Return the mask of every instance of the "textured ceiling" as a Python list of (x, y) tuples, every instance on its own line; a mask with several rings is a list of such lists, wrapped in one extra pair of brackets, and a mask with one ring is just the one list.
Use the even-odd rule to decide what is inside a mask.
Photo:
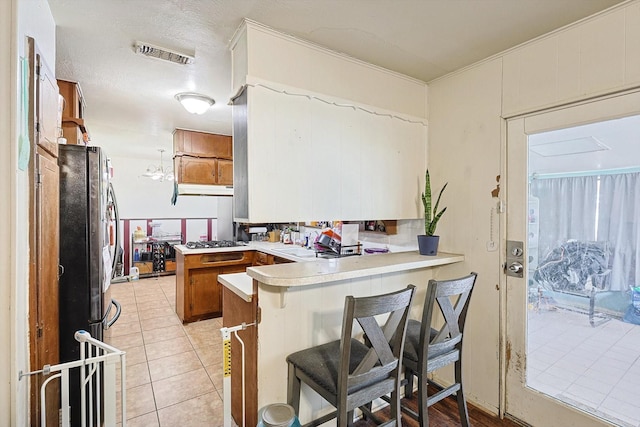
[[(100, 0), (48, 0), (57, 26), (56, 76), (80, 82), (87, 103), (86, 120), (94, 144), (106, 146), (115, 155), (152, 157), (157, 147), (171, 150), (171, 132), (177, 127), (227, 134), (231, 134), (231, 110), (226, 104), (231, 94), (231, 80), (229, 40), (245, 16), (275, 29), (426, 82), (621, 2), (617, 0)], [(185, 66), (167, 63), (134, 54), (133, 46), (137, 40), (195, 55), (196, 63)], [(194, 116), (183, 110), (173, 96), (183, 91), (194, 91), (212, 96), (218, 103), (203, 116)]]

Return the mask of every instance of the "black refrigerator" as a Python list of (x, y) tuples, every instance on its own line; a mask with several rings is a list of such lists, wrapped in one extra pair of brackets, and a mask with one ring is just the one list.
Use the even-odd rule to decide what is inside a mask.
[[(77, 145), (59, 145), (60, 209), (60, 262), (59, 297), (60, 362), (66, 362), (80, 359), (79, 344), (74, 337), (76, 330), (86, 330), (96, 339), (103, 341), (103, 331), (109, 328), (119, 317), (120, 305), (110, 297), (110, 281), (113, 276), (119, 247), (119, 220), (116, 200), (110, 180), (110, 164), (100, 147)], [(79, 408), (80, 396), (78, 371), (74, 368), (71, 372), (70, 385), (70, 400), (72, 411), (72, 425), (79, 425)]]

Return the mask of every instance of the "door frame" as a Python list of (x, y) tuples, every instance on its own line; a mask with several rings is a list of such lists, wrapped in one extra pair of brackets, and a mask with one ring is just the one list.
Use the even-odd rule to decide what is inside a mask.
[[(513, 151), (509, 136), (509, 126), (520, 126), (523, 134), (527, 135), (640, 114), (640, 87), (629, 90), (526, 114), (503, 118), (501, 149), (502, 155), (501, 175), (505, 184), (505, 192), (499, 203), (499, 210), (506, 213), (500, 219), (501, 241), (501, 248), (506, 248), (506, 241), (517, 232), (514, 228), (518, 227), (522, 230), (522, 224), (514, 226), (514, 221), (509, 219), (516, 217), (515, 221), (524, 221), (526, 217), (526, 206), (509, 206), (509, 195), (517, 191), (516, 187), (528, 194), (526, 174), (523, 179), (514, 180), (509, 174), (510, 156), (522, 154)], [(571, 424), (571, 419), (577, 416), (586, 419), (588, 423), (579, 425), (599, 426), (606, 425), (603, 421), (542, 394), (533, 395), (537, 392), (526, 391), (522, 378), (518, 385), (523, 389), (516, 392), (516, 398), (523, 400), (523, 396), (517, 393), (525, 393), (526, 402), (510, 402), (508, 394), (510, 387), (514, 387), (509, 370), (521, 369), (521, 376), (526, 375), (526, 317), (522, 317), (522, 309), (527, 305), (520, 300), (520, 312), (514, 314), (515, 308), (509, 305), (509, 294), (517, 291), (509, 287), (522, 289), (522, 285), (507, 277), (503, 270), (506, 265), (506, 250), (501, 250), (500, 261), (503, 271), (500, 277), (501, 298), (500, 345), (500, 416), (537, 424), (541, 421), (531, 417), (530, 411), (525, 408), (533, 406), (533, 399), (545, 409), (541, 412), (552, 413), (551, 417), (557, 422)], [(525, 331), (517, 349), (513, 341), (509, 330), (515, 326), (508, 321), (518, 315), (522, 318), (518, 327)], [(526, 229), (522, 236), (514, 235), (513, 240), (526, 241)], [(524, 271), (528, 271), (525, 256)], [(514, 279), (527, 282), (526, 274), (524, 279)], [(526, 409), (518, 407), (518, 403)]]

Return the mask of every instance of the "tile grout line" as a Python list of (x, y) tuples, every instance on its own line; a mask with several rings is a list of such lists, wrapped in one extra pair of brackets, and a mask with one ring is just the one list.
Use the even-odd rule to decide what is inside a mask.
[[(140, 319), (137, 300), (137, 294), (136, 297), (136, 313), (138, 317), (140, 324), (141, 336), (142, 334), (143, 349), (145, 356), (145, 361), (147, 369), (149, 376), (149, 383), (151, 387), (151, 391), (153, 399), (155, 411), (156, 421), (157, 419), (158, 426), (160, 426), (160, 422), (158, 410), (157, 400), (155, 395), (155, 391), (153, 386), (153, 382), (149, 366), (149, 362), (146, 345), (145, 341), (144, 332), (142, 328), (142, 319)], [(146, 415), (145, 413), (141, 415)], [(134, 292), (135, 294), (135, 287)]]

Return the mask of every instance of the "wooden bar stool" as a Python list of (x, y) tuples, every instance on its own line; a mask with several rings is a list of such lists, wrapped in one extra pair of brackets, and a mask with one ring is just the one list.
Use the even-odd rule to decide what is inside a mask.
[[(333, 412), (309, 423), (304, 426), (318, 425), (336, 417), (339, 427), (352, 425), (354, 409), (359, 408), (368, 416), (375, 420), (367, 406), (374, 400), (391, 392), (391, 419), (382, 425), (401, 425), (400, 416), (401, 364), (408, 314), (415, 288), (410, 284), (406, 289), (383, 295), (358, 298), (347, 296), (345, 300), (341, 339), (294, 353), (287, 357), (288, 367), (288, 402), (299, 414), (300, 392), (302, 380), (337, 409)], [(364, 339), (353, 338), (353, 327), (356, 320), (364, 333)], [(379, 325), (374, 316), (387, 315), (384, 325)]]

